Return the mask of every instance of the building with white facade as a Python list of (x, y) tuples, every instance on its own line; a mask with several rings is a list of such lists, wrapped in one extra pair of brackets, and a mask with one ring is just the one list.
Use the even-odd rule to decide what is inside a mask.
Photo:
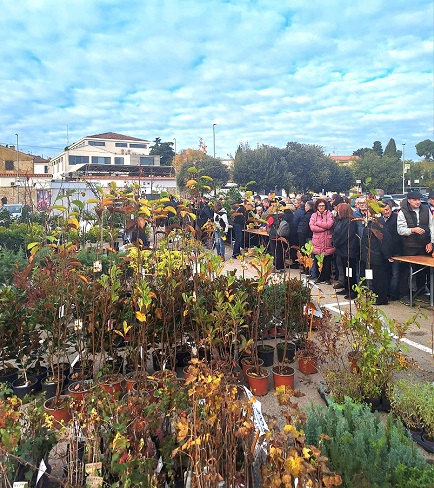
[(160, 166), (160, 155), (150, 155), (150, 141), (112, 132), (101, 134), (87, 136), (66, 147), (63, 152), (51, 159), (50, 164), (50, 171), (53, 175), (53, 180), (80, 181), (85, 180), (94, 184), (104, 187), (113, 180), (120, 187), (134, 183), (139, 183), (142, 188), (144, 195), (165, 190), (176, 191), (176, 177), (174, 168), (170, 166)]

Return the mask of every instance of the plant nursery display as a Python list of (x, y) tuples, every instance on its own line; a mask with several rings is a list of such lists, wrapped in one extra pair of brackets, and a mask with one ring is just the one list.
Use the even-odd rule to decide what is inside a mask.
[[(0, 292), (0, 485), (7, 487), (24, 480), (31, 486), (75, 487), (214, 488), (371, 486), (362, 483), (379, 483), (380, 472), (394, 486), (401, 486), (406, 475), (413, 481), (427, 479), (429, 471), (403, 427), (391, 417), (400, 418), (409, 429), (419, 425), (428, 442), (434, 437), (432, 387), (420, 384), (420, 399), (415, 401), (407, 384), (395, 375), (411, 364), (400, 344), (409, 324), (395, 324), (373, 307), (372, 293), (364, 286), (357, 287), (356, 313), (336, 318), (314, 302), (309, 282), (283, 274), (273, 275), (273, 260), (264, 247), (255, 248), (246, 259), (255, 276), (248, 278), (224, 267), (225, 263), (207, 247), (203, 229), (195, 227), (196, 214), (189, 201), (207, 191), (209, 180), (191, 171), (184, 200), (164, 192), (154, 199), (144, 199), (139, 186), (95, 188), (95, 198), (84, 203), (65, 190), (44, 218), (44, 231), (27, 242), (27, 265), (18, 267)], [(296, 399), (303, 394), (294, 388), (295, 382), (310, 381), (305, 375), (320, 373), (331, 391), (328, 413), (312, 408), (306, 413), (299, 408)], [(392, 413), (384, 425), (360, 401), (371, 404), (383, 394), (389, 397)], [(263, 414), (258, 400), (269, 393), (273, 373), (274, 392), (282, 410), (277, 419)], [(119, 225), (141, 236), (118, 251), (113, 238)], [(94, 223), (90, 241), (81, 231), (80, 220), (85, 218)], [(362, 456), (369, 436), (373, 449)], [(302, 374), (302, 362), (315, 368)], [(352, 368), (347, 353), (354, 353)]]

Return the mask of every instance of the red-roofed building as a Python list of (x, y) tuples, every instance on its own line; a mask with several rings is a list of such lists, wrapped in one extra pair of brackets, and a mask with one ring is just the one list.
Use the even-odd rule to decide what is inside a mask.
[(355, 155), (347, 156), (343, 156), (329, 155), (328, 157), (338, 164), (340, 166), (351, 166), (358, 158), (359, 160), (359, 156), (353, 156)]

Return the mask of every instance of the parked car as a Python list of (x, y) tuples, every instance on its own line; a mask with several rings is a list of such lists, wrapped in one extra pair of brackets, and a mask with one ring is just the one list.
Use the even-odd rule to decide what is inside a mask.
[(21, 217), (22, 215), (24, 205), (22, 204), (4, 204), (0, 211), (2, 211), (6, 210), (7, 211), (11, 214), (11, 218), (16, 219)]

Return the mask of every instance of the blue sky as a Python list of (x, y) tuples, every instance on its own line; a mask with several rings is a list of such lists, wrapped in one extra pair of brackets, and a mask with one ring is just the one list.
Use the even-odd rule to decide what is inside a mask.
[(380, 140), (384, 148), (392, 136), (400, 150), (405, 142), (405, 158), (418, 160), (414, 146), (426, 138), (434, 140), (433, 37), (434, 14), (432, 0), (366, 0), (360, 3), (344, 0), (84, 0), (2, 0), (2, 27), (0, 34), (0, 144), (14, 144), (18, 133), (20, 149), (47, 157), (57, 155), (65, 145), (85, 136), (110, 131), (151, 140), (176, 141), (177, 150), (198, 147), (201, 136), (213, 155), (213, 123), (215, 127), (216, 156), (223, 158), (234, 154), (240, 142), (284, 147), (288, 141), (318, 144), (329, 154), (344, 155)]

